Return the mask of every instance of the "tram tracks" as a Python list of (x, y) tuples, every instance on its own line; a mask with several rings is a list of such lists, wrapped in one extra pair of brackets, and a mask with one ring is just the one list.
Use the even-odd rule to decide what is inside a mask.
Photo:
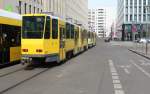
[(0, 79), (2, 77), (4, 77), (8, 75), (15, 73), (24, 69), (25, 68), (19, 68), (21, 69), (14, 70), (14, 71), (3, 74), (0, 75)]
[(15, 65), (10, 67), (4, 68), (0, 70), (0, 78), (3, 77), (10, 75), (19, 71), (23, 70), (25, 67), (20, 64), (21, 65), (17, 64), (19, 65)]
[[(20, 69), (19, 69), (10, 73), (5, 74), (0, 76), (0, 84), (1, 82), (0, 87), (0, 94), (3, 94), (8, 91), (11, 90), (16, 87), (34, 78), (49, 70), (51, 68), (38, 69), (40, 70), (36, 69), (32, 71), (27, 71), (22, 68)], [(23, 75), (18, 75), (21, 74)]]

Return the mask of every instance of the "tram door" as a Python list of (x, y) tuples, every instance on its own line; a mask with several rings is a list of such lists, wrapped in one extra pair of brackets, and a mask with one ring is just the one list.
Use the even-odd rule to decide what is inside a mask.
[(2, 62), (2, 25), (0, 25), (0, 65)]
[(2, 55), (1, 53), (2, 61), (1, 63), (3, 64), (6, 63), (9, 63), (10, 59), (10, 39), (12, 28), (11, 28), (7, 25), (2, 25), (2, 32), (1, 30), (2, 36), (2, 50), (1, 48), (2, 52), (1, 51)]
[(60, 60), (64, 60), (65, 58), (65, 29), (61, 27), (60, 28)]

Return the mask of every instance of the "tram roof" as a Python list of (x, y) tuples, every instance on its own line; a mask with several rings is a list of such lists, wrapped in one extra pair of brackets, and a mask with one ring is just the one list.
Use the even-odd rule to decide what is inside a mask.
[(0, 15), (1, 17), (5, 17), (14, 19), (21, 20), (22, 19), (21, 15), (18, 15), (20, 14), (10, 12), (0, 9)]

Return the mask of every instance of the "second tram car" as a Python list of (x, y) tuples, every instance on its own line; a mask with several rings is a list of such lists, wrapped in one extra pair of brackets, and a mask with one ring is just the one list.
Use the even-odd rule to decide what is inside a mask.
[(21, 58), (21, 47), (20, 49), (21, 43), (21, 35), (20, 37), (21, 33), (21, 16), (17, 14), (8, 12), (0, 9), (0, 65), (3, 65), (11, 63), (19, 62)]

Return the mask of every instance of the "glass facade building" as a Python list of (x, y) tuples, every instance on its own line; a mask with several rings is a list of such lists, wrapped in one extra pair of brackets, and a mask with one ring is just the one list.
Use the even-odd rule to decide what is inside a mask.
[[(150, 21), (150, 15), (147, 11), (147, 5), (150, 4), (150, 0), (118, 0), (117, 17), (118, 18), (117, 21), (117, 29), (120, 31), (122, 31), (122, 40), (132, 40), (137, 39), (142, 37), (146, 37), (146, 28), (144, 28), (148, 21)], [(133, 26), (136, 27), (136, 32), (133, 33), (132, 30), (133, 32)]]

